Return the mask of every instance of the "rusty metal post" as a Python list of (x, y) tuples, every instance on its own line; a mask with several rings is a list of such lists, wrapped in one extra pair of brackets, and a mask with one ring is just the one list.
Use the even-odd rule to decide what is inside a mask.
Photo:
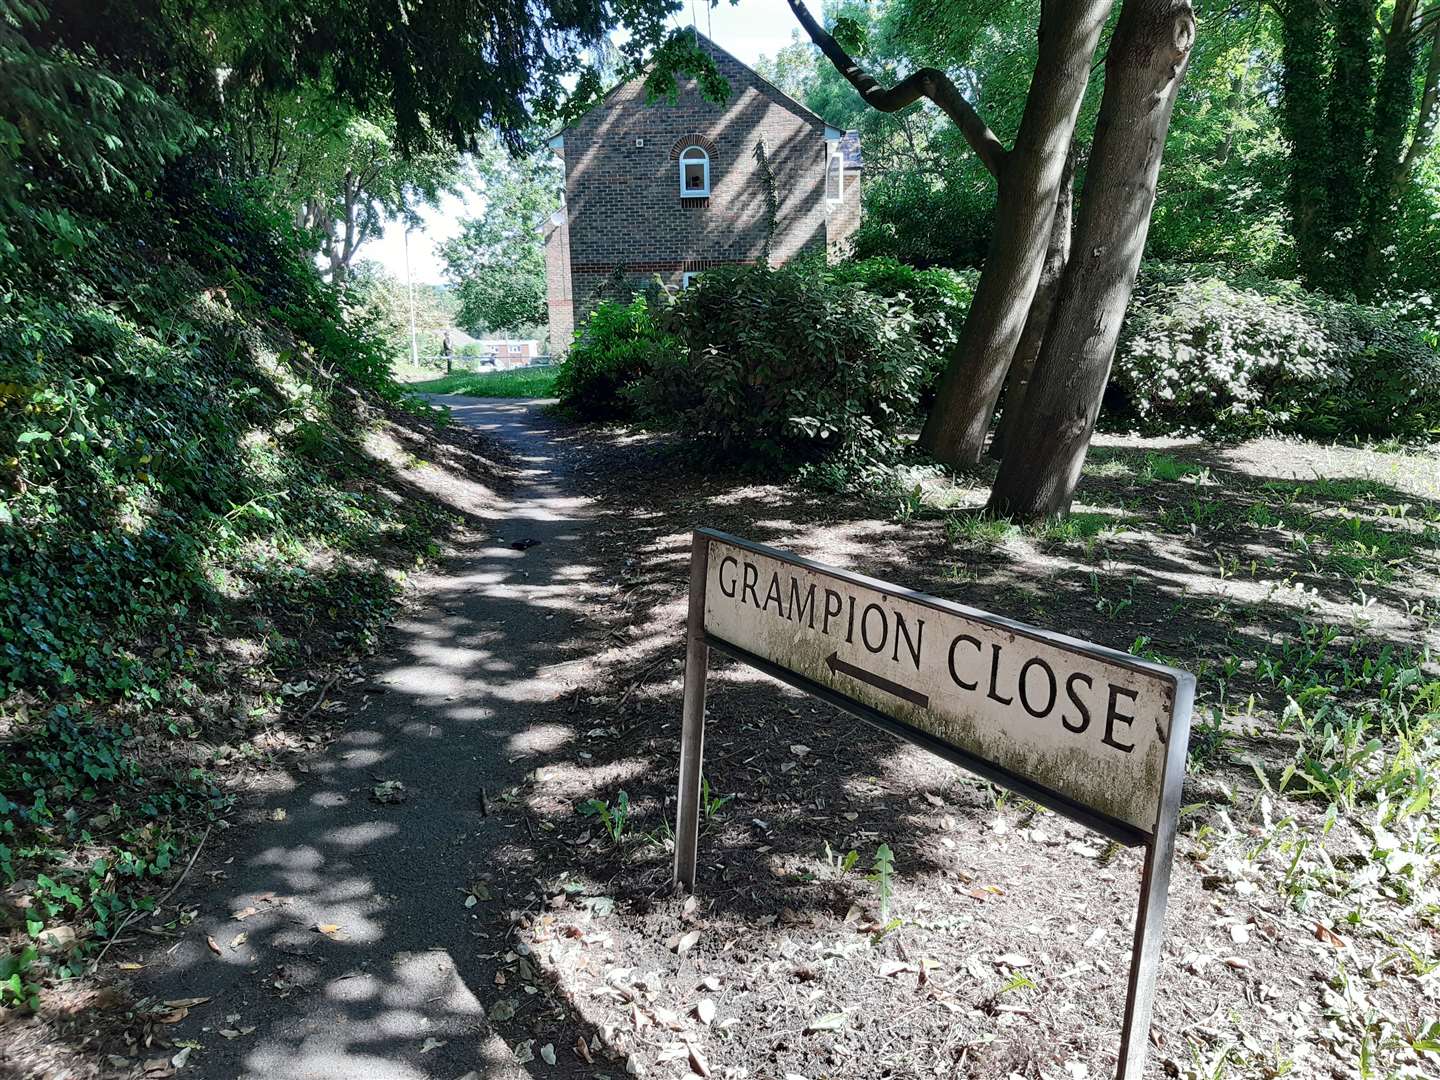
[(1117, 1080), (1141, 1080), (1147, 1053), (1154, 992), (1161, 961), (1164, 924), (1187, 755), (1194, 689), (1194, 680), (1183, 680), (1177, 685), (1168, 740), (1161, 803), (1153, 836), (1147, 841), (1117, 1071)]
[(687, 623), (677, 817), (675, 831), (674, 882), (689, 892), (695, 887), (702, 773), (708, 650), (705, 638), (704, 622), (709, 540), (697, 531), (692, 541), (689, 605)]

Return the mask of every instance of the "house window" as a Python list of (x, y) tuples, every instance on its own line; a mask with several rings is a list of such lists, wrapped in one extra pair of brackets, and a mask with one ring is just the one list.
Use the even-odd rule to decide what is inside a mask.
[(701, 275), (699, 271), (682, 272), (682, 281), (681, 285), (682, 289), (689, 288), (695, 279)]
[(690, 146), (682, 152), (679, 159), (679, 172), (680, 194), (685, 197), (704, 197), (710, 195), (710, 160), (705, 150), (698, 146)]
[(513, 343), (508, 346), (510, 354), (517, 354), (522, 352), (522, 346), (517, 343)]
[(828, 201), (839, 201), (843, 194), (843, 159), (837, 150), (832, 149), (827, 158), (825, 181), (825, 196)]

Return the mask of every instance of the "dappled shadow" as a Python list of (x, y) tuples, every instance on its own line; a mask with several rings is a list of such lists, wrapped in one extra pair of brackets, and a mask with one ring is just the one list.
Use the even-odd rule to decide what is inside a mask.
[[(715, 993), (749, 1045), (767, 1048), (778, 1074), (808, 1065), (842, 1075), (910, 1075), (921, 1051), (1000, 1073), (1055, 1061), (1032, 1038), (1037, 1026), (1098, 1063), (1112, 1052), (1139, 861), (887, 736), (719, 657), (713, 658), (705, 773), (715, 796), (730, 796), (705, 823), (697, 913), (670, 899), (668, 834), (676, 774), (684, 602), (691, 528), (705, 525), (1124, 649), (1141, 636), (1184, 667), (1282, 642), (1307, 615), (1283, 596), (1211, 596), (1207, 534), (1159, 524), (1167, 510), (1195, 497), (1242, 515), (1266, 500), (1265, 476), (1232, 476), (1202, 450), (1177, 454), (1214, 472), (1217, 486), (1122, 475), (1108, 461), (1139, 471), (1150, 450), (1102, 449), (1080, 495), (1099, 525), (1123, 520), (1131, 533), (1085, 527), (1076, 535), (962, 538), (946, 527), (963, 509), (897, 519), (894, 499), (859, 501), (775, 486), (717, 467), (699, 467), (692, 448), (670, 437), (569, 426), (527, 403), (455, 401), (453, 416), (511, 445), (520, 477), (515, 494), (418, 584), (419, 605), (396, 626), (367, 680), (339, 693), (350, 719), (335, 746), (303, 764), (225, 851), (235, 855), (208, 897), (192, 888), (200, 916), (144, 984), (165, 997), (211, 996), (177, 1032), (203, 1038), (190, 1067), (205, 1076), (579, 1076), (622, 1071), (626, 1054), (654, 1055), (661, 1038), (620, 1025), (604, 990), (610, 967), (659, 970), (664, 994), (683, 997), (708, 968), (749, 972)], [(1034, 1000), (1018, 1030), (977, 975), (959, 1014), (939, 999), (919, 999), (893, 1035), (879, 1007), (850, 1019), (851, 1030), (904, 1064), (865, 1068), (845, 1059), (837, 1037), (796, 1044), (817, 986), (834, 995), (813, 950), (838, 948), (877, 912), (873, 884), (826, 864), (823, 852), (858, 851), (864, 871), (881, 839), (897, 850), (896, 907), (915, 928), (876, 947), (884, 955), (946, 941), (952, 970), (1026, 952), (1045, 973), (1063, 973), (1067, 993)], [(1157, 1013), (1162, 1044), (1238, 992), (1234, 983), (1167, 971)], [(1208, 926), (1203, 864), (1177, 866), (1173, 923)], [(578, 806), (594, 797), (615, 806), (624, 790), (632, 812), (617, 845)], [(1243, 541), (1276, 561), (1269, 573), (1300, 571), (1282, 537), (1261, 530)], [(688, 957), (667, 950), (665, 940), (694, 925), (706, 933)], [(1382, 485), (1345, 495), (1420, 504), (1421, 497)], [(618, 954), (607, 926), (628, 935)], [(861, 995), (891, 994), (883, 980)]]

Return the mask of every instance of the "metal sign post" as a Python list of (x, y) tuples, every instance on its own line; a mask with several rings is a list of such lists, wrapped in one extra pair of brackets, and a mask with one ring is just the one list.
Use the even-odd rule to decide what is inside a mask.
[(1187, 750), (1195, 678), (1187, 672), (821, 564), (716, 531), (701, 528), (693, 535), (674, 867), (674, 881), (688, 891), (695, 888), (709, 647), (714, 648), (1128, 846), (1146, 848), (1117, 1073), (1120, 1080), (1137, 1080), (1143, 1072)]

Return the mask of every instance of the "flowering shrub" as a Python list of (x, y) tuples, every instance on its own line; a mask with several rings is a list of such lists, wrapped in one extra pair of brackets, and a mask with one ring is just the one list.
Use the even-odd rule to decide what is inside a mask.
[(1147, 431), (1206, 431), (1239, 435), (1279, 432), (1318, 437), (1357, 436), (1423, 436), (1440, 428), (1440, 360), (1413, 326), (1382, 310), (1344, 303), (1305, 292), (1293, 284), (1254, 278), (1223, 280), (1213, 274), (1197, 275), (1196, 268), (1150, 264), (1138, 284), (1116, 354), (1114, 385), (1123, 402), (1122, 413)]

